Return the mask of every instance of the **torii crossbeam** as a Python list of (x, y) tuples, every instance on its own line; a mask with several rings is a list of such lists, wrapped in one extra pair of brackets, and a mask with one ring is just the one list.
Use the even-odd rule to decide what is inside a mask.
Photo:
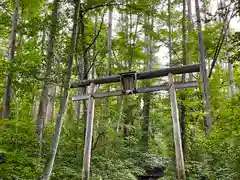
[[(200, 72), (200, 64), (194, 64), (190, 65), (181, 66), (166, 68), (158, 70), (138, 73), (134, 72), (121, 73), (120, 75), (110, 76), (100, 78), (96, 79), (84, 80), (80, 82), (76, 82), (71, 84), (71, 88), (85, 87), (90, 85), (89, 94), (86, 94), (78, 96), (73, 96), (72, 99), (73, 101), (88, 100), (88, 107), (86, 127), (85, 142), (84, 148), (83, 169), (83, 180), (89, 180), (90, 176), (90, 172), (91, 150), (93, 129), (94, 109), (95, 99), (114, 96), (128, 95), (132, 94), (152, 92), (164, 90), (169, 92), (170, 96), (172, 119), (173, 125), (175, 150), (176, 162), (177, 176), (179, 180), (186, 180), (184, 162), (182, 148), (181, 135), (180, 128), (178, 110), (176, 93), (176, 89), (189, 88), (197, 87), (198, 85), (197, 81), (183, 82), (174, 82), (174, 74), (184, 74), (189, 73)], [(150, 79), (164, 76), (168, 76), (168, 83), (165, 84), (147, 87), (141, 87), (137, 88), (136, 85), (138, 80)], [(115, 83), (113, 82), (117, 82), (121, 83), (120, 90), (116, 91), (106, 92), (95, 92), (95, 86), (98, 84)]]

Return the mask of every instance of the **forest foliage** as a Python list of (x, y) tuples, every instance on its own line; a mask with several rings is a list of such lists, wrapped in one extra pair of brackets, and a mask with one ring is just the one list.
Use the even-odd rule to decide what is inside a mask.
[[(159, 69), (172, 65), (184, 65), (183, 57), (190, 58), (189, 64), (199, 63), (198, 33), (195, 12), (195, 5), (192, 1), (192, 8), (193, 18), (191, 23), (189, 19), (189, 12), (187, 7), (183, 23), (183, 1), (130, 0), (124, 1), (89, 0), (83, 2), (79, 0), (56, 0), (52, 1), (36, 0), (1, 0), (0, 8), (0, 115), (4, 118), (0, 118), (0, 179), (39, 179), (46, 171), (49, 160), (53, 154), (52, 147), (57, 125), (60, 121), (59, 114), (63, 113), (60, 141), (57, 148), (57, 152), (50, 179), (82, 179), (82, 173), (86, 111), (87, 103), (71, 101), (72, 96), (85, 93), (87, 89), (81, 88), (69, 89), (68, 75), (73, 82), (131, 71), (141, 72)], [(240, 95), (238, 91), (240, 82), (240, 34), (230, 25), (233, 18), (239, 19), (239, 0), (219, 1), (216, 12), (211, 12), (210, 7), (213, 0), (200, 1), (207, 73), (214, 66), (209, 82), (210, 104), (213, 123), (210, 134), (206, 136), (204, 125), (205, 116), (200, 74), (193, 74), (193, 79), (199, 81), (199, 88), (181, 90), (177, 91), (178, 107), (184, 107), (185, 137), (187, 150), (184, 155), (187, 179), (197, 179), (204, 177), (209, 179), (232, 180), (240, 179)], [(113, 97), (97, 100), (95, 106), (93, 142), (92, 147), (91, 179), (96, 180), (135, 180), (138, 176), (146, 174), (147, 170), (156, 167), (164, 167), (165, 174), (163, 179), (175, 179), (175, 165), (172, 132), (172, 123), (169, 96), (167, 92), (157, 92), (146, 95), (139, 94), (123, 97)], [(6, 97), (6, 74), (11, 78), (10, 84), (9, 117), (4, 116)], [(138, 82), (138, 86), (148, 86), (166, 82), (166, 77), (152, 80)], [(101, 92), (118, 89), (120, 84), (116, 83), (111, 85), (99, 85), (96, 90)], [(169, 37), (173, 43), (171, 49), (173, 61), (170, 65), (168, 51), (164, 57), (159, 57), (159, 50), (163, 55), (165, 50), (169, 45)], [(14, 17), (18, 6), (18, 14), (16, 18), (16, 31), (13, 31)], [(73, 37), (74, 24), (76, 24), (76, 44)], [(66, 99), (65, 113), (60, 110)], [(187, 54), (184, 54), (183, 43), (186, 43)], [(15, 48), (11, 57), (11, 42)], [(182, 77), (178, 75), (175, 80), (181, 81)], [(79, 11), (75, 12), (78, 3), (80, 4)], [(13, 42), (12, 36), (14, 32), (16, 37)], [(109, 19), (111, 10), (113, 19)], [(191, 0), (186, 0), (186, 7)], [(171, 8), (167, 9), (170, 1)]]

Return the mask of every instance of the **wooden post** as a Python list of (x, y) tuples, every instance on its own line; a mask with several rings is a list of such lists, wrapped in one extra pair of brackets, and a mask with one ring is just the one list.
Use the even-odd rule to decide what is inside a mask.
[(84, 150), (83, 167), (83, 172), (82, 179), (85, 180), (89, 180), (90, 178), (90, 171), (91, 153), (92, 140), (93, 130), (93, 126), (94, 110), (95, 100), (93, 96), (93, 95), (95, 91), (95, 84), (93, 83), (91, 83), (90, 87), (90, 91), (88, 101), (88, 106), (87, 117), (86, 128), (85, 141)]
[(181, 135), (180, 129), (179, 118), (177, 102), (176, 94), (176, 90), (172, 73), (170, 73), (168, 74), (169, 84), (169, 90), (171, 106), (172, 119), (173, 123), (173, 132), (175, 148), (176, 163), (176, 167), (178, 180), (184, 180), (186, 179), (185, 172), (184, 161), (182, 148)]

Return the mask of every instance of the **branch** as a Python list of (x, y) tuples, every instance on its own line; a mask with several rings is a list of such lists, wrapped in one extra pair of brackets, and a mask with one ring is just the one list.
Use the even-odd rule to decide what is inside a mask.
[(130, 57), (129, 64), (129, 68), (131, 68), (132, 64), (133, 57), (135, 45), (137, 37), (136, 38), (137, 34), (137, 32), (140, 16), (139, 14), (137, 17), (137, 19), (136, 24), (134, 38), (133, 39), (133, 43), (134, 44), (130, 43)]
[(99, 141), (100, 137), (104, 135), (106, 133), (103, 132), (99, 133), (99, 134), (91, 150), (92, 153), (94, 149), (96, 149), (98, 141)]
[(102, 16), (102, 20), (100, 26), (100, 27), (96, 35), (89, 46), (85, 49), (84, 53), (86, 54), (88, 51), (92, 46), (95, 42), (100, 34), (100, 32), (101, 32), (104, 20), (105, 11)]
[(118, 61), (116, 54), (114, 50), (114, 48), (112, 48), (113, 55), (115, 60), (115, 63), (119, 66), (120, 66), (120, 62), (119, 64)]
[(85, 79), (86, 78), (89, 72), (95, 63), (95, 61), (99, 53), (99, 50), (95, 55), (93, 59), (93, 61), (88, 70), (86, 73), (87, 74), (84, 74)]
[(92, 7), (86, 8), (81, 11), (82, 13), (86, 13), (91, 10), (97, 9), (102, 7), (115, 6), (119, 6), (124, 4), (116, 4), (118, 3), (114, 4), (108, 3), (110, 4), (101, 4), (93, 6)]
[[(178, 55), (178, 54), (174, 48), (172, 48), (173, 53), (174, 53), (179, 61), (181, 61), (181, 59)], [(166, 42), (162, 42), (167, 46), (168, 46)]]
[(216, 64), (218, 57), (220, 53), (220, 51), (224, 42), (227, 32), (227, 28), (229, 27), (229, 24), (231, 20), (236, 14), (238, 12), (234, 12), (235, 10), (235, 8), (232, 12), (232, 13), (228, 21), (227, 22), (227, 18), (228, 14), (226, 14), (226, 18), (224, 22), (225, 25), (223, 26), (220, 37), (218, 43), (216, 47), (215, 53), (213, 58), (213, 62), (212, 62), (208, 78), (210, 78), (212, 74), (212, 72)]
[(6, 13), (7, 13), (10, 18), (11, 16), (12, 18), (13, 14), (9, 12), (11, 11), (5, 7), (7, 6), (4, 5), (4, 3), (0, 3), (0, 9), (4, 10), (5, 12)]

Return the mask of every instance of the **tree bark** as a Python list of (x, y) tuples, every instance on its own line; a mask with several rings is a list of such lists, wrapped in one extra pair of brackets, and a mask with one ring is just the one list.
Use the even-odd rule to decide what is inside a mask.
[(172, 39), (171, 35), (172, 36), (171, 21), (171, 0), (168, 0), (168, 26), (169, 32), (168, 37), (168, 41), (169, 57), (169, 62), (170, 68), (173, 64), (172, 59)]
[[(181, 132), (182, 144), (184, 159), (186, 156), (187, 151), (186, 134), (186, 122), (185, 118), (186, 114), (186, 109), (183, 103), (184, 102), (186, 97), (185, 92), (181, 92), (181, 96), (180, 115), (180, 122)], [(186, 34), (186, 0), (183, 0), (183, 9), (182, 26), (182, 42), (183, 40), (182, 49), (183, 50), (182, 63), (184, 65), (186, 65), (186, 60), (187, 56), (186, 49), (187, 51)], [(184, 74), (182, 74), (182, 82), (185, 82), (186, 78), (186, 75)]]
[[(10, 36), (9, 52), (8, 61), (13, 61), (15, 53), (15, 45), (17, 29), (18, 20), (19, 12), (19, 0), (16, 0), (15, 3), (15, 10), (12, 19), (11, 38)], [(10, 119), (10, 109), (11, 91), (11, 85), (12, 83), (11, 72), (7, 72), (6, 75), (6, 82), (4, 95), (3, 110), (3, 118)]]
[(51, 19), (51, 28), (49, 36), (47, 53), (46, 62), (46, 67), (44, 75), (44, 81), (43, 88), (41, 94), (39, 108), (37, 119), (36, 124), (37, 122), (37, 135), (39, 146), (39, 155), (41, 158), (42, 145), (43, 141), (43, 137), (45, 122), (46, 115), (47, 111), (48, 99), (48, 93), (50, 76), (52, 65), (54, 55), (54, 51), (55, 41), (57, 29), (58, 10), (59, 0), (54, 0), (54, 2)]
[[(193, 27), (194, 29), (192, 14), (192, 0), (188, 0), (188, 30), (188, 37), (187, 44), (188, 42), (187, 49), (187, 64), (192, 64), (192, 53), (193, 55), (192, 46), (192, 41), (193, 43), (192, 37)], [(192, 147), (193, 143), (195, 135), (195, 130), (193, 125), (191, 126), (190, 127), (190, 137), (191, 145)], [(193, 74), (191, 73), (189, 73), (189, 81), (192, 81), (193, 79)], [(195, 119), (191, 116), (190, 115), (190, 119), (193, 124), (193, 119)]]
[[(192, 0), (188, 0), (188, 4), (187, 2), (188, 6), (188, 39), (187, 44), (188, 42), (187, 49), (187, 64), (191, 64), (192, 62), (192, 58), (191, 60), (192, 54), (192, 50), (191, 46), (192, 40), (192, 32), (193, 26), (192, 11)], [(189, 80), (192, 81), (193, 79), (193, 75), (191, 72), (189, 75)]]
[[(149, 123), (150, 105), (150, 95), (149, 93), (145, 93), (143, 96), (143, 104), (144, 102), (143, 109), (143, 116), (142, 129), (143, 133), (142, 137), (143, 147), (147, 153), (148, 149), (149, 141)], [(151, 61), (150, 52), (151, 42), (149, 42), (149, 34), (148, 36), (146, 29), (145, 31), (144, 40), (147, 45), (144, 48), (144, 53), (148, 55), (149, 55), (149, 59), (146, 64), (148, 71), (150, 71), (152, 70), (151, 67), (152, 62)], [(149, 18), (146, 13), (144, 16), (144, 26), (147, 27), (149, 23)]]
[(110, 73), (111, 67), (112, 51), (112, 15), (113, 11), (112, 13), (113, 8), (111, 6), (109, 9), (108, 25), (108, 56), (107, 71), (107, 76), (109, 76), (112, 74)]
[[(108, 60), (106, 70), (106, 75), (109, 76), (111, 75), (111, 67), (112, 51), (112, 19), (113, 21), (112, 16), (113, 11), (112, 13), (113, 8), (111, 7), (109, 7), (108, 18), (108, 36), (107, 40), (108, 44)], [(103, 111), (104, 115), (105, 120), (107, 117), (108, 119), (108, 108), (109, 102), (107, 98), (106, 98), (104, 103), (105, 103)], [(110, 91), (110, 86), (107, 86), (107, 91)]]
[[(128, 101), (127, 96), (123, 96), (123, 115), (125, 115), (124, 117), (123, 132), (123, 136), (125, 140), (129, 137), (130, 133), (130, 129), (129, 126), (131, 121), (129, 117), (128, 118), (129, 113), (129, 109), (130, 107)], [(125, 41), (126, 45), (128, 45), (129, 39), (129, 21), (128, 12), (126, 12), (126, 13), (122, 15), (123, 20), (122, 25), (122, 31), (124, 31), (126, 35), (126, 39)], [(124, 66), (129, 68), (129, 60), (128, 62), (127, 59), (124, 62)], [(126, 6), (128, 2), (128, 0), (126, 0), (124, 3), (124, 0), (122, 0), (123, 5), (123, 9), (125, 4)], [(125, 28), (124, 26), (125, 24)]]
[(196, 12), (197, 17), (198, 35), (198, 48), (200, 59), (201, 73), (203, 86), (204, 100), (204, 105), (206, 116), (204, 123), (205, 125), (205, 133), (209, 135), (210, 131), (212, 124), (212, 120), (210, 114), (210, 106), (209, 95), (208, 84), (208, 80), (206, 71), (205, 52), (204, 48), (203, 35), (201, 21), (200, 15), (199, 0), (195, 0)]
[(62, 98), (61, 96), (60, 105), (60, 109), (58, 114), (55, 128), (51, 146), (50, 155), (47, 161), (46, 165), (44, 169), (44, 174), (41, 179), (42, 180), (49, 180), (52, 173), (52, 171), (57, 151), (62, 127), (62, 120), (65, 110), (67, 102), (68, 97), (68, 93), (70, 86), (71, 74), (72, 76), (73, 62), (74, 55), (76, 48), (76, 42), (78, 22), (79, 13), (81, 0), (77, 0), (79, 1), (76, 1), (73, 24), (73, 28), (71, 42), (69, 58), (67, 72), (66, 71), (66, 75), (64, 78), (64, 85), (63, 83), (64, 90)]
[[(94, 37), (98, 36), (97, 35), (98, 21), (98, 16), (96, 11), (95, 19), (94, 32)], [(93, 64), (92, 67), (92, 79), (96, 78), (95, 77), (95, 61), (97, 60), (93, 59), (92, 63)], [(93, 50), (93, 58), (95, 57), (97, 52), (96, 51), (96, 47), (97, 39), (94, 43)]]
[(52, 120), (54, 113), (54, 105), (56, 93), (56, 86), (52, 85), (53, 86), (49, 86), (48, 89), (48, 101), (46, 115), (45, 120), (46, 124), (48, 121), (52, 121)]
[[(84, 74), (83, 79), (84, 80), (88, 79), (89, 67), (89, 63), (87, 58), (88, 52), (86, 49), (86, 43), (85, 30), (84, 15), (81, 11), (79, 12), (80, 24), (81, 41), (82, 47), (82, 54), (83, 64), (84, 62), (83, 67), (83, 69), (84, 73), (82, 74)], [(83, 111), (85, 112), (83, 112), (85, 123), (87, 119), (87, 106), (86, 101), (83, 101)], [(87, 89), (85, 86), (83, 89), (83, 94), (86, 94), (87, 90)], [(82, 7), (80, 4), (80, 9), (82, 9)]]

